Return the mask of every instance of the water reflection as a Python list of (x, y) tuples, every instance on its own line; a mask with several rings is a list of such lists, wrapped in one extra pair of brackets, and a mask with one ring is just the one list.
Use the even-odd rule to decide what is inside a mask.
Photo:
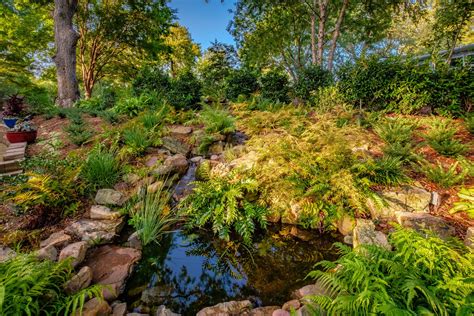
[(259, 305), (280, 305), (289, 299), (292, 291), (307, 283), (303, 278), (312, 268), (315, 263), (323, 259), (335, 260), (332, 245), (334, 238), (317, 236), (307, 243), (289, 236), (283, 236), (275, 229), (269, 231), (251, 246), (247, 246), (231, 242), (227, 243), (201, 232), (197, 233), (178, 231), (168, 235), (158, 246), (144, 248), (143, 258), (129, 280), (124, 298), (135, 307), (139, 305), (156, 306), (163, 304), (174, 311), (186, 315), (193, 315), (202, 308), (226, 301), (238, 299), (250, 299)]

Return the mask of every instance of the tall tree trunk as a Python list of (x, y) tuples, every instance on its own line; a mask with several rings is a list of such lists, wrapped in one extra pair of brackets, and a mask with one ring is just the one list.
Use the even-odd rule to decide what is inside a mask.
[(80, 96), (76, 74), (76, 47), (79, 36), (73, 27), (73, 17), (77, 8), (78, 0), (55, 0), (54, 16), (54, 26), (56, 53), (53, 59), (56, 65), (58, 88), (58, 96), (56, 102), (60, 107), (71, 107)]
[(329, 53), (328, 60), (328, 70), (331, 71), (333, 70), (334, 56), (337, 45), (337, 41), (340, 34), (340, 31), (341, 27), (349, 2), (349, 0), (343, 0), (343, 3), (338, 16), (333, 34), (331, 46)]
[(317, 0), (313, 0), (313, 7), (311, 11), (311, 49), (312, 59), (312, 63), (314, 66), (317, 62), (317, 55), (316, 50), (317, 52), (316, 45), (316, 16), (315, 12), (317, 3)]
[(323, 63), (324, 41), (325, 31), (325, 27), (327, 16), (327, 11), (328, 1), (330, 0), (319, 0), (319, 16), (318, 33), (317, 54), (317, 64), (321, 67)]

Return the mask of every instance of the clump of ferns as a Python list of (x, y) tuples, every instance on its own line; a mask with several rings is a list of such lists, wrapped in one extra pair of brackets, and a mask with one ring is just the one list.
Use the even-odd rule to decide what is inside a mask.
[(340, 243), (335, 243), (341, 255), (335, 262), (323, 261), (318, 263), (308, 277), (315, 279), (325, 290), (325, 294), (305, 297), (307, 301), (314, 306), (314, 310), (324, 311), (332, 315), (471, 315), (473, 310), (472, 300), (474, 291), (474, 285), (472, 281), (472, 272), (474, 268), (474, 255), (461, 242), (454, 240), (443, 240), (429, 233), (421, 234), (413, 230), (397, 228), (388, 238), (394, 249), (391, 251), (375, 245), (363, 245), (355, 250)]
[(243, 242), (247, 244), (251, 242), (254, 234), (258, 228), (266, 228), (267, 220), (266, 221), (267, 209), (263, 206), (256, 204), (256, 197), (258, 193), (258, 182), (254, 179), (246, 176), (235, 169), (226, 174), (218, 174), (208, 173), (201, 171), (200, 176), (203, 181), (194, 181), (192, 193), (185, 198), (180, 204), (180, 208), (183, 215), (187, 217), (187, 226), (203, 228), (211, 227), (212, 231), (222, 239), (229, 241), (232, 234), (235, 233), (242, 238)]

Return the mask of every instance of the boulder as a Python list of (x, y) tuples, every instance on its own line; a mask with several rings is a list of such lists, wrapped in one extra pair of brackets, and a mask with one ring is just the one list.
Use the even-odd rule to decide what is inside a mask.
[(164, 185), (163, 181), (157, 181), (147, 186), (147, 192), (150, 193), (155, 193), (160, 191), (163, 190), (164, 186)]
[(465, 245), (470, 248), (473, 249), (474, 249), (474, 226), (473, 228), (472, 226), (467, 229), (466, 234), (464, 241)]
[(127, 305), (126, 303), (122, 303), (118, 302), (120, 303), (112, 304), (113, 311), (112, 309), (112, 316), (125, 316), (127, 313)]
[(266, 306), (264, 307), (260, 307), (252, 309), (249, 313), (250, 316), (272, 316), (273, 312), (276, 310), (280, 309), (280, 307), (278, 306)]
[(188, 167), (188, 162), (185, 156), (181, 154), (176, 154), (178, 155), (171, 156), (166, 159), (162, 165), (155, 169), (152, 173), (155, 175), (160, 176), (177, 173), (178, 174), (184, 174), (186, 171)]
[(180, 316), (180, 314), (175, 313), (171, 311), (172, 310), (166, 308), (166, 306), (162, 305), (160, 305), (156, 311), (155, 314), (155, 316)]
[(86, 266), (84, 266), (64, 285), (64, 289), (67, 294), (70, 295), (74, 294), (78, 292), (83, 289), (87, 288), (91, 283), (92, 279), (92, 271), (90, 267)]
[(387, 240), (387, 236), (382, 232), (375, 230), (375, 225), (371, 220), (361, 219), (357, 219), (356, 223), (357, 223), (354, 229), (353, 234), (353, 247), (356, 248), (361, 245), (376, 245), (381, 246), (387, 249), (391, 249), (391, 247)]
[(198, 164), (200, 163), (205, 159), (201, 156), (197, 156), (193, 157), (189, 160), (193, 163)]
[(290, 316), (290, 313), (287, 311), (282, 309), (278, 309), (274, 311), (273, 310), (272, 316)]
[(234, 314), (238, 315), (252, 309), (252, 304), (248, 299), (243, 301), (231, 301), (218, 304), (211, 307), (207, 307), (201, 310), (196, 314), (197, 316), (218, 315), (234, 315)]
[[(304, 305), (297, 310), (296, 311), (296, 316), (312, 316), (316, 314), (305, 305)], [(320, 312), (315, 315), (326, 315), (326, 313), (322, 310), (318, 308), (318, 309), (316, 310)], [(313, 309), (318, 307), (316, 307), (316, 306), (312, 306)]]
[(65, 259), (69, 258), (73, 258), (72, 261), (72, 266), (75, 267), (83, 261), (85, 257), (88, 247), (88, 246), (87, 242), (83, 241), (79, 242), (76, 242), (69, 245), (62, 249), (59, 255), (59, 261), (65, 260)]
[(339, 232), (340, 233), (345, 236), (351, 234), (355, 225), (355, 219), (351, 216), (344, 214), (341, 218), (337, 220), (336, 224)]
[(298, 224), (299, 220), (299, 215), (302, 209), (302, 203), (296, 202), (291, 202), (290, 207), (290, 209), (285, 212), (281, 215), (281, 222), (285, 224), (289, 224), (294, 225)]
[(54, 246), (50, 245), (47, 246), (42, 248), (38, 250), (37, 255), (37, 257), (41, 260), (45, 260), (56, 261), (58, 255), (58, 251), (57, 250)]
[(291, 300), (283, 304), (282, 309), (287, 311), (291, 311), (291, 309), (297, 310), (297, 309), (301, 307), (301, 304), (299, 300), (297, 299), (293, 299), (295, 300)]
[(71, 236), (67, 234), (63, 231), (59, 231), (50, 235), (47, 239), (40, 242), (40, 247), (43, 248), (49, 246), (53, 246), (59, 248), (63, 247), (67, 245), (71, 242)]
[(166, 149), (168, 149), (171, 153), (176, 154), (180, 154), (186, 156), (190, 153), (191, 149), (190, 145), (176, 138), (168, 136), (166, 136), (162, 138), (163, 145), (162, 146)]
[(316, 283), (307, 285), (293, 292), (293, 298), (294, 296), (298, 300), (310, 295), (324, 295), (328, 294), (324, 287), (318, 282)]
[(369, 199), (367, 206), (371, 212), (372, 218), (376, 219), (393, 220), (397, 219), (396, 218), (395, 212), (429, 212), (429, 207), (432, 200), (432, 194), (422, 188), (413, 186), (404, 186), (394, 191), (386, 191), (379, 193), (387, 205), (378, 205), (381, 203), (376, 203), (373, 199)]
[(108, 220), (112, 220), (120, 217), (121, 216), (119, 212), (115, 211), (113, 211), (109, 208), (105, 206), (101, 205), (93, 205), (90, 210), (90, 218), (93, 219), (97, 219), (101, 220), (103, 219)]
[(343, 242), (349, 245), (353, 245), (353, 236), (351, 235), (347, 235), (345, 236), (344, 237)]
[(123, 291), (126, 281), (133, 268), (134, 264), (141, 258), (141, 252), (137, 249), (106, 245), (95, 249), (91, 252), (85, 264), (91, 268), (93, 275), (92, 282), (95, 284), (109, 285), (110, 289), (104, 289), (104, 297), (108, 300), (113, 300)]
[(171, 134), (182, 135), (186, 135), (191, 134), (193, 130), (192, 127), (179, 125), (177, 126), (173, 126), (169, 127), (169, 130)]
[(112, 220), (100, 220), (82, 219), (75, 222), (68, 226), (65, 230), (69, 233), (84, 241), (96, 244), (102, 244), (111, 242), (114, 238), (121, 230), (123, 228), (124, 222), (123, 218), (122, 217)]
[(16, 254), (16, 252), (11, 249), (11, 248), (3, 246), (0, 246), (0, 262), (2, 262), (7, 260), (15, 256)]
[(445, 238), (451, 237), (455, 235), (455, 231), (454, 227), (450, 225), (447, 221), (442, 218), (431, 215), (432, 214), (422, 213), (398, 212), (397, 211), (396, 216), (397, 222), (402, 226), (407, 228), (411, 228), (421, 232), (425, 230), (429, 230), (435, 233), (441, 238), (447, 239)]
[(95, 199), (96, 203), (100, 204), (101, 205), (110, 205), (121, 206), (125, 203), (125, 199), (122, 193), (118, 191), (111, 189), (99, 189), (97, 193)]
[(95, 298), (86, 302), (83, 306), (83, 307), (82, 311), (79, 311), (79, 310), (75, 312), (74, 316), (109, 316), (112, 311), (111, 307), (109, 305), (105, 300), (97, 298)]
[(152, 156), (146, 161), (145, 165), (148, 167), (154, 167), (156, 165), (160, 158), (156, 156)]

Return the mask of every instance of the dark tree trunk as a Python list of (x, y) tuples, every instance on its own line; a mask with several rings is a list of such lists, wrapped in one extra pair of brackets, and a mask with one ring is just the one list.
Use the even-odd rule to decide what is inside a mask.
[(317, 0), (314, 0), (311, 15), (311, 45), (312, 63), (313, 65), (317, 63), (317, 55), (316, 50), (317, 52), (316, 43), (316, 15), (314, 10), (316, 10)]
[(54, 17), (54, 26), (56, 53), (53, 59), (56, 65), (58, 88), (58, 96), (55, 102), (61, 107), (71, 107), (80, 96), (76, 74), (76, 47), (79, 36), (73, 27), (73, 18), (77, 8), (78, 0), (55, 0)]
[(333, 70), (334, 58), (338, 38), (339, 38), (341, 26), (349, 3), (349, 0), (344, 0), (338, 16), (333, 34), (333, 36), (328, 58), (328, 70), (331, 71)]
[(324, 41), (327, 14), (328, 0), (319, 0), (319, 20), (318, 31), (317, 60), (317, 64), (320, 66), (324, 65), (323, 64)]

